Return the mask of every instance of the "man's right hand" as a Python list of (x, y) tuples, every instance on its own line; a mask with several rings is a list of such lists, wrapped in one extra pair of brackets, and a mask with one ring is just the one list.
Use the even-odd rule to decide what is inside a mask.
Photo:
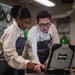
[(27, 69), (31, 70), (33, 72), (34, 71), (40, 73), (41, 73), (41, 67), (43, 69), (47, 68), (45, 66), (41, 64), (37, 64), (29, 62), (28, 64), (27, 62)]
[(34, 70), (34, 66), (35, 64), (30, 62), (28, 64), (27, 62), (27, 67), (26, 68), (32, 71)]
[(39, 72), (37, 73), (41, 73), (42, 69), (45, 70), (46, 67), (45, 66), (41, 64), (38, 64), (34, 66), (34, 71)]

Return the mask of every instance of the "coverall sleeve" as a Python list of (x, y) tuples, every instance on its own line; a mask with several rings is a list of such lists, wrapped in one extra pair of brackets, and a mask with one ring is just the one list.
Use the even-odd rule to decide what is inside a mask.
[(16, 51), (15, 43), (16, 41), (16, 36), (12, 33), (14, 32), (11, 33), (9, 32), (7, 33), (2, 36), (3, 40), (3, 50), (5, 59), (9, 65), (10, 66), (17, 69), (25, 69), (26, 68), (26, 64), (31, 61), (28, 60), (25, 60), (21, 55), (20, 57)]
[(33, 51), (33, 58), (32, 62), (40, 64), (39, 58), (37, 54), (37, 35), (35, 31), (34, 30), (30, 30), (28, 34), (28, 38), (27, 42), (29, 46), (28, 48), (27, 46), (27, 50), (32, 51)]

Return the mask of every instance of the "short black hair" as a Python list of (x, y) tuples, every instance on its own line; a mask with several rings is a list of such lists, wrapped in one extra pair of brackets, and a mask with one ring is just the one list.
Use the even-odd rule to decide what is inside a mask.
[(10, 12), (11, 14), (11, 15), (14, 19), (18, 17), (17, 16), (19, 9), (23, 6), (19, 5), (13, 5), (13, 7), (12, 7)]
[(51, 15), (45, 10), (38, 12), (36, 18), (37, 22), (39, 22), (39, 19), (44, 18), (49, 18), (51, 21)]
[(26, 8), (20, 8), (18, 13), (18, 17), (21, 19), (27, 18), (31, 18), (31, 14), (29, 10)]

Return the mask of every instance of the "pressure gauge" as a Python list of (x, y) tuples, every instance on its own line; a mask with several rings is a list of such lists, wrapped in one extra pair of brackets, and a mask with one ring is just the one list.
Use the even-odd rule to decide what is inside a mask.
[(3, 21), (5, 18), (5, 14), (4, 10), (0, 9), (0, 21)]
[(8, 23), (11, 22), (12, 18), (11, 14), (9, 13), (11, 12), (7, 12), (6, 15), (6, 20)]

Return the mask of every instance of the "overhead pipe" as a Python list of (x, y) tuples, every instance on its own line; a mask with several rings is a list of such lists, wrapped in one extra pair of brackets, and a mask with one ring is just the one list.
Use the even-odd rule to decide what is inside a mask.
[(74, 2), (72, 6), (69, 10), (69, 11), (66, 12), (62, 14), (58, 15), (56, 15), (52, 16), (52, 19), (64, 18), (70, 16), (71, 13), (72, 15), (72, 13), (75, 9), (75, 0), (74, 1)]

